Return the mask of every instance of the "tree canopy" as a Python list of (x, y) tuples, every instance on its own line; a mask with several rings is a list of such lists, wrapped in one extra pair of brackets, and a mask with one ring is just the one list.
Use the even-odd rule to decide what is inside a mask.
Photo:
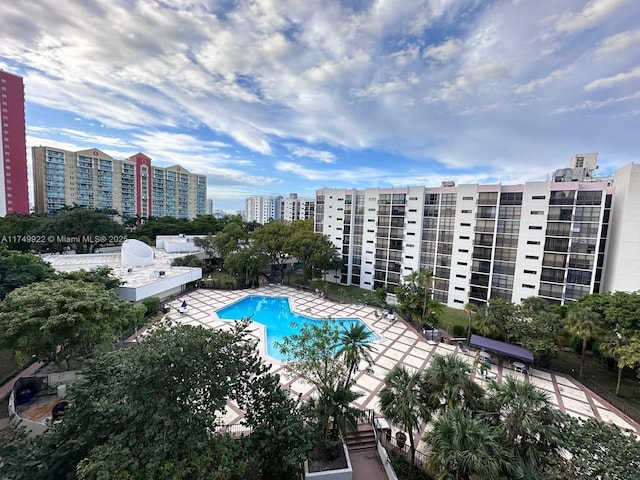
[(46, 262), (38, 256), (28, 253), (23, 253), (18, 251), (10, 250), (4, 244), (0, 244), (0, 300), (4, 299), (7, 294), (17, 288), (23, 286), (55, 277), (55, 270)]
[(124, 328), (135, 323), (144, 313), (144, 308), (133, 307), (129, 302), (121, 300), (112, 290), (108, 290), (100, 283), (92, 283), (70, 280), (50, 280), (34, 283), (14, 290), (6, 297), (0, 309), (0, 346), (14, 349), (22, 360), (33, 357), (41, 361), (54, 361), (60, 368), (63, 361), (69, 362), (70, 358), (90, 355), (98, 349), (111, 349)]
[[(247, 336), (247, 322), (239, 322), (228, 330), (211, 330), (200, 327), (164, 325), (158, 327), (140, 343), (130, 348), (109, 352), (84, 363), (79, 380), (69, 388), (73, 401), (60, 422), (55, 424), (40, 437), (17, 446), (5, 448), (2, 454), (6, 464), (0, 468), (0, 477), (12, 479), (51, 480), (61, 478), (91, 480), (118, 478), (136, 480), (177, 480), (270, 478), (293, 479), (309, 447), (311, 437), (296, 400), (280, 389), (278, 377), (270, 374)], [(229, 399), (247, 411), (246, 426), (254, 431), (249, 438), (234, 440), (220, 429)]]

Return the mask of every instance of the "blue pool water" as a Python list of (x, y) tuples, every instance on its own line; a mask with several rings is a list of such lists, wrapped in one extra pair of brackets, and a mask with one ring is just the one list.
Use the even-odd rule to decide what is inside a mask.
[[(284, 360), (274, 343), (281, 342), (286, 337), (299, 333), (301, 325), (314, 323), (318, 324), (323, 320), (317, 320), (291, 312), (288, 298), (282, 297), (249, 296), (217, 311), (218, 318), (228, 320), (238, 320), (250, 317), (254, 321), (265, 325), (266, 329), (268, 355), (279, 360)], [(345, 318), (343, 319), (334, 319), (339, 324), (344, 325), (348, 328), (351, 323), (362, 323), (358, 318)], [(370, 338), (374, 339), (376, 335), (372, 334)]]

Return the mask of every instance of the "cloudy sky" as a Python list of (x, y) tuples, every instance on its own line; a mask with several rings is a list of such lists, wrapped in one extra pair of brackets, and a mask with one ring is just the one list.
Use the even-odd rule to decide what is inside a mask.
[(640, 158), (640, 1), (636, 0), (237, 0), (31, 0), (0, 3), (0, 68), (25, 77), (28, 145), (51, 145), (75, 150), (96, 147), (119, 159), (143, 151), (161, 166), (179, 164), (194, 172), (208, 174), (208, 193), (216, 209), (243, 209), (245, 196), (298, 194), (311, 199), (319, 187), (356, 188), (420, 185), (437, 186), (443, 179), (464, 183), (509, 183), (544, 179), (556, 168), (567, 166), (573, 153), (597, 152), (602, 173)]

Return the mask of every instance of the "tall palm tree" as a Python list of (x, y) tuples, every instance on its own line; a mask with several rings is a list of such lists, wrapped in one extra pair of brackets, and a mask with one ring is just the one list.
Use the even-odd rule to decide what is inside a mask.
[(427, 302), (431, 299), (431, 295), (430, 288), (433, 277), (433, 273), (429, 270), (424, 270), (418, 273), (417, 279), (418, 285), (422, 287), (423, 291), (422, 293), (423, 297), (423, 301), (422, 322), (425, 322), (427, 317), (426, 312)]
[(423, 321), (431, 323), (433, 325), (437, 325), (439, 322), (439, 318), (442, 314), (444, 310), (444, 305), (437, 300), (432, 298), (427, 300), (425, 306), (425, 310), (423, 314)]
[(348, 329), (343, 325), (340, 334), (337, 355), (342, 357), (347, 367), (347, 376), (344, 383), (345, 387), (350, 385), (352, 377), (356, 372), (361, 361), (367, 362), (367, 369), (374, 363), (371, 354), (373, 348), (371, 344), (371, 333), (363, 323), (356, 324), (352, 323)]
[(419, 371), (411, 371), (401, 364), (397, 364), (385, 377), (384, 386), (379, 395), (381, 410), (384, 417), (394, 424), (399, 425), (406, 431), (409, 438), (411, 460), (409, 474), (409, 478), (412, 478), (415, 459), (415, 442), (413, 433), (417, 430), (422, 421), (428, 421), (430, 417), (430, 412), (427, 405), (421, 400), (420, 391), (421, 375)]
[(564, 328), (570, 334), (575, 335), (582, 339), (582, 349), (579, 376), (583, 377), (584, 358), (588, 340), (599, 334), (603, 331), (602, 324), (602, 319), (601, 315), (590, 308), (576, 303), (570, 310), (565, 321)]
[(444, 410), (457, 406), (464, 408), (471, 409), (482, 399), (483, 391), (481, 387), (470, 379), (472, 367), (454, 354), (435, 355), (430, 364), (423, 372), (423, 383), (428, 385), (431, 392), (430, 404), (435, 407)]
[(472, 315), (477, 312), (477, 306), (471, 303), (467, 303), (464, 305), (464, 309), (467, 314), (468, 318), (468, 331), (467, 340), (469, 343), (471, 334), (472, 319)]
[(561, 413), (552, 406), (547, 395), (531, 383), (521, 381), (508, 375), (501, 383), (493, 382), (489, 385), (486, 403), (489, 418), (514, 452), (517, 461), (525, 471), (537, 471), (541, 463), (542, 454), (556, 448), (561, 419)]
[(501, 444), (498, 432), (489, 424), (458, 406), (451, 409), (439, 416), (434, 421), (431, 429), (425, 433), (423, 440), (429, 443), (427, 455), (427, 463), (432, 469), (441, 473), (438, 478), (446, 479), (465, 480), (475, 478), (486, 480), (497, 480), (503, 478), (511, 457)]

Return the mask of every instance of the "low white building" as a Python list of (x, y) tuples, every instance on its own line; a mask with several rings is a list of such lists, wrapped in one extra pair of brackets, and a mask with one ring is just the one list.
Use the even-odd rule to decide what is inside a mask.
[(123, 244), (124, 252), (115, 252), (95, 254), (44, 255), (43, 259), (49, 263), (59, 272), (69, 272), (83, 270), (90, 270), (100, 267), (110, 267), (115, 275), (124, 283), (114, 290), (122, 299), (137, 302), (149, 297), (158, 297), (162, 299), (174, 294), (178, 294), (184, 291), (188, 283), (197, 281), (202, 278), (202, 268), (178, 267), (171, 266), (173, 259), (184, 256), (184, 253), (170, 253), (149, 247), (144, 244), (145, 249), (140, 246), (141, 242), (129, 240)]

